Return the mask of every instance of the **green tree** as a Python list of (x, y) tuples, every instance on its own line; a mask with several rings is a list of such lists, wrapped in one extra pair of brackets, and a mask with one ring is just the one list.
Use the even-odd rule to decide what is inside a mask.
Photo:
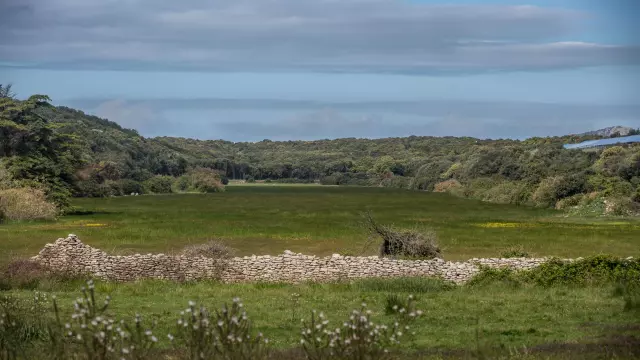
[[(28, 100), (20, 101), (8, 96), (0, 97), (0, 155), (9, 174), (19, 185), (43, 188), (49, 200), (55, 202), (58, 206), (67, 207), (74, 181), (74, 173), (81, 163), (81, 155), (79, 149), (80, 140), (74, 135), (57, 131), (58, 127), (37, 112), (43, 108), (50, 107), (48, 95), (33, 95)], [(10, 88), (2, 87), (4, 93), (10, 92)]]

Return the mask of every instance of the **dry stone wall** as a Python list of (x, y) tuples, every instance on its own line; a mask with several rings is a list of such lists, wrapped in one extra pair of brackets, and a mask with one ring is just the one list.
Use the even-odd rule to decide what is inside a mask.
[(219, 279), (225, 282), (288, 282), (292, 283), (308, 281), (326, 282), (371, 277), (398, 277), (415, 276), (438, 277), (461, 284), (468, 280), (479, 271), (479, 265), (494, 267), (509, 267), (515, 269), (530, 269), (544, 262), (546, 258), (474, 259), (463, 262), (449, 262), (441, 259), (425, 260), (398, 260), (376, 257), (355, 257), (336, 254), (326, 257), (321, 257), (297, 254), (287, 250), (282, 254), (274, 257), (270, 255), (237, 257), (223, 261), (202, 257), (175, 256), (160, 254), (113, 256), (83, 243), (74, 234), (45, 246), (33, 260), (49, 268), (53, 271), (75, 274), (88, 274), (98, 278), (115, 281), (128, 281), (147, 278), (177, 280)]

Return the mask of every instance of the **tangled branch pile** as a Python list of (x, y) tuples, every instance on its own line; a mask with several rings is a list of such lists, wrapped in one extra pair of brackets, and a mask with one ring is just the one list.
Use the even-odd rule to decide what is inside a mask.
[(436, 233), (432, 231), (425, 233), (412, 229), (398, 229), (380, 224), (375, 221), (370, 213), (365, 213), (365, 225), (373, 236), (381, 237), (383, 241), (380, 247), (380, 256), (402, 256), (414, 258), (425, 258), (429, 259), (441, 257), (441, 251), (437, 243)]

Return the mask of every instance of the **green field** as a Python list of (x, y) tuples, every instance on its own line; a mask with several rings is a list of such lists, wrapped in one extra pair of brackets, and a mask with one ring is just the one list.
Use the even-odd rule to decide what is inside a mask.
[[(437, 232), (446, 259), (496, 257), (509, 246), (520, 245), (532, 255), (576, 257), (605, 253), (622, 256), (640, 256), (640, 222), (632, 219), (568, 218), (556, 211), (485, 203), (439, 194), (378, 188), (302, 186), (248, 186), (229, 186), (226, 193), (128, 197), (97, 199), (75, 199), (79, 214), (64, 217), (55, 222), (13, 223), (0, 226), (1, 263), (16, 257), (34, 255), (46, 243), (71, 233), (77, 234), (84, 242), (112, 253), (155, 252), (178, 252), (188, 243), (200, 243), (212, 238), (221, 239), (241, 254), (278, 254), (287, 249), (308, 254), (361, 253), (368, 234), (359, 224), (361, 211), (369, 211), (381, 222), (404, 227), (431, 228)], [(237, 296), (241, 297), (258, 330), (268, 334), (277, 350), (296, 347), (300, 327), (299, 318), (307, 316), (312, 309), (323, 311), (338, 324), (364, 300), (368, 303), (376, 318), (389, 321), (383, 310), (387, 296), (415, 294), (426, 316), (415, 325), (416, 341), (404, 345), (404, 349), (424, 353), (464, 357), (479, 346), (507, 353), (513, 348), (529, 348), (537, 358), (607, 358), (607, 354), (626, 354), (639, 343), (640, 315), (623, 310), (624, 300), (612, 295), (614, 284), (580, 287), (546, 287), (497, 283), (475, 287), (464, 286), (451, 289), (429, 279), (384, 280), (378, 279), (339, 284), (249, 284), (227, 285), (211, 282), (189, 284), (149, 281), (121, 284), (98, 282), (96, 289), (102, 295), (113, 296), (111, 314), (117, 318), (129, 319), (139, 312), (145, 319), (158, 321), (157, 334), (172, 332), (177, 314), (192, 299), (213, 309)], [(82, 282), (42, 281), (35, 288), (56, 294), (66, 312)], [(7, 293), (25, 299), (31, 296), (31, 290), (12, 289)], [(299, 294), (299, 304), (292, 303), (292, 294)], [(372, 253), (377, 250), (372, 246), (365, 252)]]
[[(379, 222), (405, 227), (430, 228), (436, 230), (445, 258), (458, 260), (476, 257), (496, 257), (506, 248), (519, 244), (532, 255), (574, 257), (604, 253), (622, 256), (640, 256), (640, 220), (595, 218), (581, 219), (563, 217), (562, 212), (509, 205), (500, 205), (453, 197), (449, 195), (380, 188), (303, 186), (229, 186), (226, 193), (79, 199), (73, 203), (86, 214), (66, 216), (55, 222), (16, 223), (0, 225), (0, 264), (13, 257), (34, 255), (47, 243), (71, 233), (76, 234), (86, 243), (112, 253), (128, 254), (134, 252), (177, 252), (189, 243), (201, 243), (212, 238), (222, 239), (241, 255), (282, 253), (285, 249), (308, 254), (324, 255), (334, 253), (361, 254), (368, 236), (360, 224), (360, 213), (369, 210)], [(369, 247), (365, 252), (374, 253), (377, 248)]]

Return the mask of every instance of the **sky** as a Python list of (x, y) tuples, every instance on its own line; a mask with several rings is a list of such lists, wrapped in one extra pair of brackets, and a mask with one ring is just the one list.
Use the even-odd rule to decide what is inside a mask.
[(640, 0), (476, 0), (456, 1), (434, 0), (153, 0), (0, 0), (0, 77), (0, 84), (12, 83), (20, 98), (36, 93), (49, 95), (55, 104), (74, 107), (140, 131), (143, 136), (172, 136), (239, 141), (314, 139), (353, 137), (373, 138), (418, 135), (433, 136), (471, 136), (483, 138), (518, 138), (576, 133), (617, 125), (640, 127), (640, 44), (635, 34), (640, 34), (640, 26), (634, 20), (640, 12)]

